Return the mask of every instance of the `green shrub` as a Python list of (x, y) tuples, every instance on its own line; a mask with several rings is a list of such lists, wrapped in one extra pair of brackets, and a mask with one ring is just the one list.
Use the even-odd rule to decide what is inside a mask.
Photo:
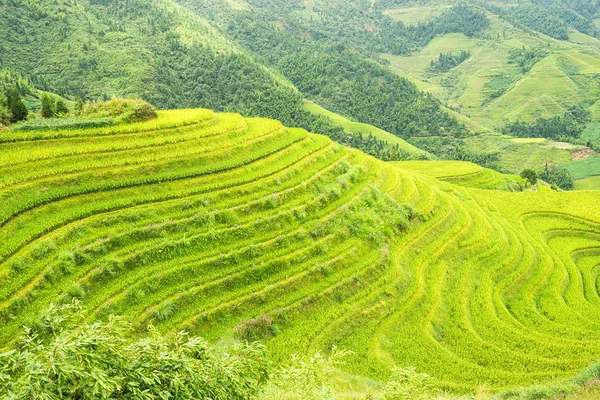
[(426, 374), (417, 373), (414, 368), (409, 368), (405, 369), (396, 367), (393, 371), (391, 379), (388, 382), (385, 388), (385, 400), (422, 400), (434, 398), (433, 387), (430, 377)]
[(335, 398), (331, 388), (335, 382), (335, 370), (343, 364), (344, 358), (351, 354), (349, 351), (339, 350), (334, 346), (330, 355), (325, 358), (318, 350), (310, 359), (306, 360), (294, 355), (291, 363), (287, 366), (277, 368), (272, 374), (268, 384), (262, 393), (258, 398), (261, 400), (277, 400), (281, 399), (294, 400), (332, 400)]
[(109, 117), (120, 121), (129, 123), (145, 121), (155, 119), (157, 115), (155, 107), (141, 99), (126, 99), (114, 98), (105, 102), (91, 102), (84, 105), (81, 113), (81, 117), (86, 118), (104, 118)]
[(531, 185), (535, 185), (537, 182), (538, 177), (536, 172), (530, 169), (526, 169), (521, 172), (520, 177), (524, 179)]
[(180, 333), (168, 338), (162, 336), (152, 328), (148, 337), (133, 341), (129, 336), (133, 331), (132, 326), (120, 317), (110, 317), (108, 321), (89, 324), (81, 323), (84, 317), (79, 302), (75, 302), (58, 307), (51, 306), (34, 328), (26, 328), (23, 336), (15, 348), (0, 355), (0, 397), (14, 399), (57, 399), (61, 398), (80, 399), (164, 399), (168, 398), (185, 399), (247, 399), (256, 395), (267, 379), (268, 375), (263, 346), (256, 344), (234, 344), (225, 352), (217, 352), (203, 340)]
[(11, 123), (15, 123), (27, 119), (28, 111), (26, 107), (21, 98), (19, 91), (15, 88), (16, 89), (9, 90), (6, 96), (7, 100), (7, 106), (10, 112), (10, 117), (9, 119)]
[(234, 334), (237, 339), (251, 342), (274, 336), (277, 334), (277, 329), (272, 318), (263, 313), (257, 317), (245, 320), (238, 324), (234, 329)]
[(46, 94), (41, 95), (41, 116), (46, 119), (55, 117), (57, 113), (56, 107), (57, 103), (55, 102), (53, 98)]
[(69, 112), (69, 110), (65, 102), (61, 99), (57, 100), (55, 109), (57, 117), (58, 116), (66, 116)]

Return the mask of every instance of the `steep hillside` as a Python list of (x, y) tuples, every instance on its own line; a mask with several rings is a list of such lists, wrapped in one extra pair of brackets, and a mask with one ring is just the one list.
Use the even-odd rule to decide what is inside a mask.
[[(409, 55), (382, 54), (397, 74), (412, 78), (420, 88), (434, 94), (451, 107), (472, 120), (474, 129), (483, 133), (476, 138), (467, 140), (467, 148), (475, 152), (485, 149), (498, 152), (504, 169), (517, 173), (526, 168), (538, 169), (546, 163), (562, 164), (570, 172), (574, 167), (569, 162), (578, 160), (580, 151), (586, 146), (599, 150), (600, 143), (597, 139), (598, 97), (600, 87), (596, 78), (600, 65), (600, 43), (597, 28), (591, 25), (599, 4), (592, 2), (567, 2), (540, 0), (532, 2), (523, 1), (487, 3), (472, 2), (473, 6), (483, 9), (491, 23), (480, 35), (473, 37), (457, 34), (440, 35), (419, 51)], [(577, 146), (571, 146), (549, 142), (509, 142), (491, 132), (503, 130), (509, 122), (520, 121), (528, 124), (566, 114), (574, 105), (589, 110), (590, 118), (586, 120), (587, 128), (574, 133), (572, 137), (545, 137), (555, 141), (569, 141)], [(417, 7), (414, 2), (396, 1), (383, 13), (407, 24), (425, 23), (434, 19), (439, 12), (450, 7), (452, 2), (420, 2)], [(449, 65), (443, 70), (432, 68), (440, 57), (457, 56), (467, 51), (468, 57), (460, 62)], [(580, 178), (600, 173), (600, 164), (596, 164), (586, 175)], [(538, 21), (547, 21), (546, 26)]]
[[(24, 323), (32, 320), (51, 303), (80, 298), (90, 321), (113, 314), (124, 315), (142, 330), (151, 322), (162, 332), (189, 331), (215, 341), (232, 337), (263, 340), (274, 363), (286, 362), (295, 353), (329, 352), (333, 345), (354, 351), (341, 370), (351, 374), (385, 382), (394, 366), (412, 367), (432, 377), (436, 387), (456, 393), (474, 393), (482, 384), (491, 392), (518, 386), (564, 382), (600, 358), (599, 322), (600, 302), (600, 216), (598, 192), (512, 192), (476, 189), (478, 178), (462, 186), (439, 180), (398, 164), (385, 163), (302, 130), (285, 128), (278, 122), (204, 110), (160, 111), (158, 119), (149, 122), (95, 129), (43, 132), (10, 132), (0, 135), (0, 193), (4, 205), (0, 211), (0, 343), (9, 344)], [(459, 176), (475, 172), (472, 165), (448, 166)]]
[(305, 109), (315, 114), (325, 116), (329, 118), (335, 123), (342, 127), (347, 132), (364, 137), (371, 136), (378, 140), (384, 141), (393, 146), (397, 146), (399, 150), (407, 155), (404, 159), (428, 159), (432, 156), (426, 152), (417, 148), (399, 137), (372, 125), (352, 121), (340, 115), (327, 110), (310, 101), (305, 100)]
[(294, 125), (316, 127), (316, 122), (302, 108), (302, 96), (288, 81), (272, 72), (222, 35), (204, 19), (178, 6), (171, 0), (152, 1), (138, 0), (119, 3), (107, 1), (51, 1), (1, 0), (0, 5), (0, 52), (0, 68), (24, 74), (36, 88), (59, 94), (71, 99), (106, 99), (114, 96), (141, 97), (161, 108), (207, 107), (221, 111), (233, 110), (249, 115), (267, 115)]

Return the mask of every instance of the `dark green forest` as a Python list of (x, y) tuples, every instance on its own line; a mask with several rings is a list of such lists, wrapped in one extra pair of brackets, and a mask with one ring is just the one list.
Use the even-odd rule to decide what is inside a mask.
[(580, 106), (572, 106), (564, 115), (547, 118), (538, 118), (532, 123), (527, 123), (520, 121), (516, 121), (506, 125), (502, 128), (502, 132), (514, 137), (525, 138), (545, 138), (560, 141), (566, 141), (570, 142), (580, 138), (582, 133), (590, 119), (590, 112)]
[(428, 69), (428, 72), (433, 73), (440, 73), (447, 72), (459, 65), (463, 62), (467, 60), (471, 55), (470, 51), (463, 50), (459, 54), (445, 53), (440, 53), (440, 54), (437, 60), (432, 60)]

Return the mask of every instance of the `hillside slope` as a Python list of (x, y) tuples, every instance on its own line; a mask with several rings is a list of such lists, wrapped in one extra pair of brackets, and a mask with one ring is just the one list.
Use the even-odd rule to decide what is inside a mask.
[(81, 98), (85, 100), (107, 99), (113, 97), (141, 97), (160, 108), (204, 107), (224, 111), (234, 110), (247, 115), (267, 115), (290, 124), (312, 126), (302, 108), (302, 96), (287, 80), (275, 74), (228, 39), (203, 18), (184, 9), (171, 0), (114, 2), (109, 1), (61, 0), (56, 1), (0, 0), (0, 53), (0, 68), (22, 74), (32, 82), (36, 88), (56, 93), (71, 99)]
[[(479, 35), (470, 37), (460, 33), (439, 35), (424, 47), (408, 55), (381, 54), (390, 64), (390, 68), (401, 76), (410, 78), (422, 89), (431, 93), (473, 121), (472, 129), (482, 134), (466, 140), (466, 147), (475, 152), (483, 150), (500, 153), (500, 163), (507, 170), (517, 173), (528, 167), (538, 170), (546, 163), (560, 164), (568, 170), (579, 169), (570, 163), (578, 158), (578, 153), (586, 146), (599, 150), (598, 132), (598, 95), (600, 88), (596, 77), (600, 69), (600, 42), (597, 28), (591, 23), (598, 10), (598, 2), (570, 2), (553, 0), (493, 2), (471, 1), (472, 6), (484, 11), (491, 24)], [(580, 106), (589, 111), (591, 116), (586, 128), (576, 140), (571, 141), (579, 146), (571, 146), (551, 141), (511, 143), (495, 133), (514, 120), (532, 123), (541, 118), (550, 118), (564, 115), (572, 106)], [(395, 20), (411, 25), (427, 23), (452, 6), (452, 1), (389, 1), (384, 13)], [(432, 69), (441, 55), (457, 55), (467, 51), (468, 57), (459, 63), (447, 65), (445, 69)], [(580, 178), (600, 174), (600, 163), (593, 163)]]
[(363, 136), (367, 136), (371, 135), (378, 139), (386, 142), (393, 146), (397, 146), (401, 151), (405, 152), (413, 159), (427, 159), (432, 156), (424, 151), (419, 149), (397, 136), (371, 125), (358, 122), (352, 121), (340, 115), (327, 110), (315, 103), (305, 100), (304, 105), (306, 110), (318, 115), (323, 115), (329, 118), (336, 124), (344, 128), (345, 131), (354, 134), (359, 134)]
[(515, 193), (458, 186), (391, 164), (385, 163), (302, 130), (285, 128), (278, 122), (199, 110), (162, 111), (155, 121), (106, 128), (52, 132), (10, 132), (0, 135), (0, 193), (4, 206), (0, 213), (0, 344), (10, 343), (23, 324), (34, 319), (48, 304), (79, 297), (91, 320), (118, 313), (135, 322), (141, 331), (151, 322), (163, 333), (184, 329), (215, 341), (232, 337), (265, 340), (273, 362), (285, 362), (295, 353), (304, 354), (336, 345), (354, 351), (342, 369), (352, 374), (385, 381), (393, 366), (412, 367), (433, 377), (436, 386), (457, 393), (473, 393), (484, 384), (491, 392), (517, 386), (564, 381), (600, 357), (600, 320), (600, 216), (598, 191)]

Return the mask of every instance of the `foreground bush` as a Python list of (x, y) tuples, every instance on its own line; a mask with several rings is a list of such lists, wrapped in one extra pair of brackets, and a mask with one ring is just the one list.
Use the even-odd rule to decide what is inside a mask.
[(7, 399), (213, 399), (246, 399), (255, 395), (268, 378), (263, 346), (256, 344), (235, 344), (225, 352), (217, 352), (202, 339), (189, 337), (182, 333), (166, 338), (152, 330), (149, 337), (138, 340), (127, 339), (133, 327), (122, 319), (113, 317), (105, 323), (82, 324), (81, 307), (77, 303), (50, 308), (36, 328), (26, 328), (24, 336), (14, 350), (0, 354), (0, 398)]
[(292, 361), (289, 365), (279, 367), (274, 371), (268, 384), (259, 398), (259, 400), (277, 400), (281, 399), (296, 400), (335, 400), (336, 398), (331, 388), (335, 385), (335, 369), (343, 364), (345, 357), (351, 354), (349, 351), (339, 350), (334, 347), (329, 355), (325, 357), (318, 351), (309, 359), (304, 359), (294, 355)]
[(105, 102), (91, 102), (84, 105), (81, 111), (80, 116), (84, 118), (104, 118), (108, 117), (117, 119), (120, 122), (124, 122), (129, 123), (145, 121), (155, 119), (157, 115), (155, 107), (146, 101), (139, 99), (126, 99), (114, 98)]

